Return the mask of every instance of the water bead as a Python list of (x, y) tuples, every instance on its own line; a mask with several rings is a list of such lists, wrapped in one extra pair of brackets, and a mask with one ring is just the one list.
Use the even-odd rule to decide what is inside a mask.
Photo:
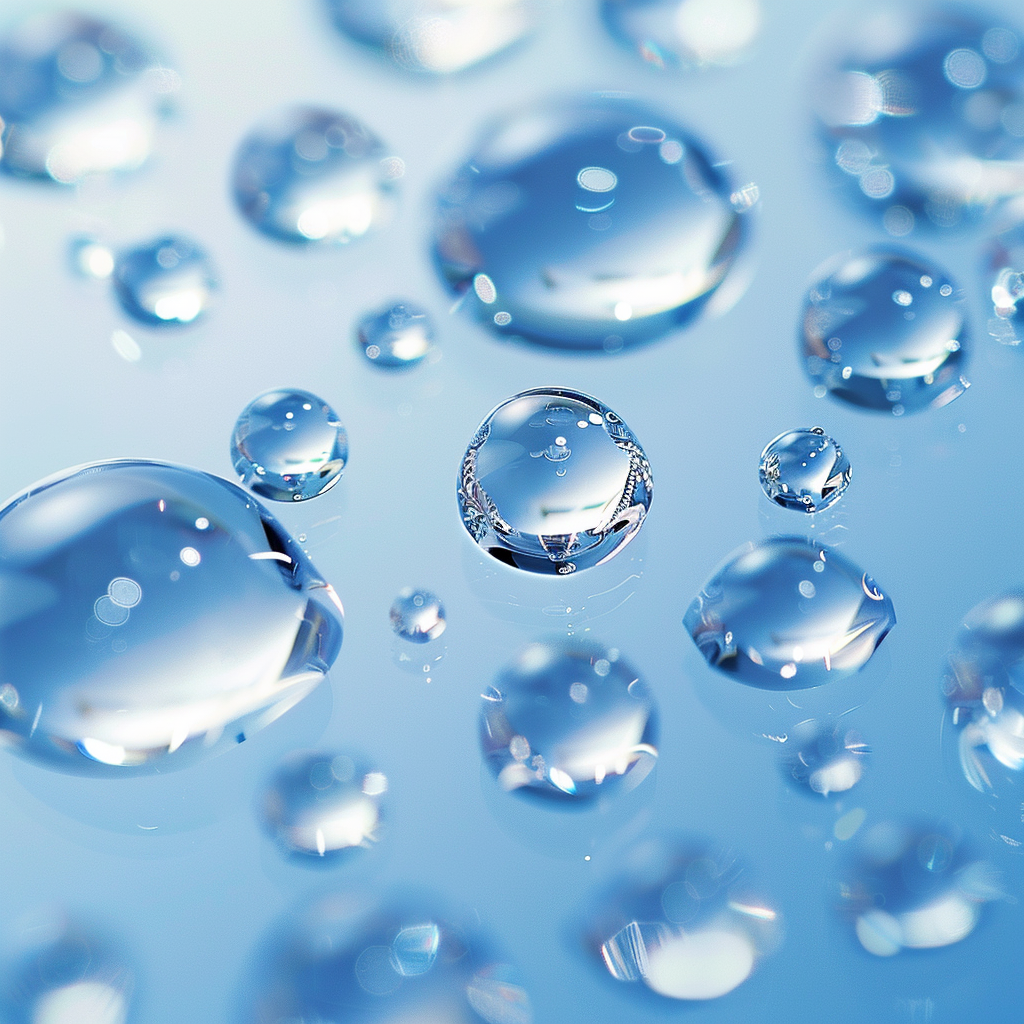
[(965, 305), (961, 292), (943, 270), (917, 257), (898, 250), (882, 248), (838, 258), (809, 289), (802, 314), (801, 345), (806, 369), (812, 381), (837, 398), (856, 406), (897, 415), (949, 404), (970, 385), (961, 374), (969, 339)]
[(278, 240), (297, 243), (319, 242), (344, 244), (361, 237), (389, 221), (394, 210), (396, 182), (405, 170), (401, 159), (388, 154), (383, 144), (369, 129), (349, 115), (320, 107), (289, 107), (260, 122), (242, 141), (236, 153), (232, 174), (233, 195), (240, 212), (258, 231)]
[(564, 574), (604, 563), (625, 546), (638, 532), (650, 507), (652, 492), (651, 470), (641, 446), (621, 418), (596, 399), (566, 388), (545, 388), (523, 392), (503, 402), (491, 412), (478, 429), (463, 459), (458, 480), (458, 500), (464, 525), (477, 544), (490, 555), (511, 566), (533, 572)]
[(781, 764), (784, 776), (797, 790), (826, 798), (834, 794), (847, 792), (857, 784), (863, 776), (870, 751), (858, 733), (854, 730), (811, 720), (804, 722), (793, 729), (787, 739)]
[(624, 346), (657, 338), (695, 318), (706, 307), (734, 264), (747, 234), (746, 221), (730, 204), (733, 187), (722, 168), (681, 124), (638, 102), (601, 96), (536, 105), (492, 125), (469, 160), (457, 171), (440, 196), (436, 232), (436, 259), (443, 278), (480, 320), (498, 333), (560, 348), (617, 351)]
[(389, 369), (400, 369), (417, 365), (433, 350), (434, 328), (428, 313), (417, 305), (407, 302), (394, 303), (366, 315), (360, 320), (357, 330), (357, 336), (361, 350), (367, 359), (376, 365)]
[(307, 391), (296, 389), (274, 389), (261, 394), (246, 406), (236, 423), (231, 441), (230, 453), (233, 465), (243, 485), (262, 497), (277, 501), (298, 501), (313, 498), (327, 491), (340, 480), (348, 459), (347, 434), (336, 413), (320, 398)]
[(502, 789), (563, 801), (583, 801), (610, 791), (635, 788), (653, 769), (657, 756), (657, 717), (653, 699), (645, 684), (617, 652), (592, 643), (563, 642), (536, 643), (528, 647), (503, 671), (482, 698), (480, 740), (486, 761)]
[(834, 440), (820, 426), (784, 432), (771, 441), (761, 453), (759, 477), (762, 488), (769, 499), (782, 507), (810, 513), (822, 511), (837, 502), (848, 487), (852, 473), (850, 462)]
[(0, 666), (0, 734), (15, 749), (63, 770), (112, 775), (143, 764), (161, 770), (235, 743), (276, 719), (318, 686), (342, 645), (341, 604), (298, 546), (259, 503), (231, 482), (194, 470), (158, 462), (118, 460), (71, 469), (34, 485), (0, 508)]
[(739, 549), (712, 576), (685, 613), (684, 626), (709, 665), (745, 684), (765, 689), (790, 690), (815, 687), (863, 668), (896, 621), (892, 602), (865, 573), (836, 552), (803, 538), (774, 537)]
[(149, 50), (119, 26), (92, 16), (71, 12), (55, 12), (29, 17), (0, 39), (0, 126), (3, 130), (2, 169), (12, 175), (74, 184), (95, 173), (135, 170), (148, 160), (169, 93), (176, 90), (180, 81), (174, 71), (161, 67)]
[(107, 244), (90, 235), (75, 235), (69, 239), (67, 250), (68, 263), (73, 274), (78, 278), (95, 281), (108, 279), (113, 272), (115, 263), (114, 252)]
[(1024, 328), (1024, 200), (1019, 200), (1008, 207), (1012, 215), (1009, 222), (1001, 225), (1002, 229), (987, 243), (985, 264), (986, 281), (990, 283), (990, 295), (992, 314), (987, 323), (988, 334), (1003, 344), (1015, 346), (1020, 344)]
[(396, 635), (406, 640), (421, 644), (434, 640), (443, 633), (447, 625), (444, 606), (436, 595), (429, 591), (421, 589), (406, 588), (401, 591), (390, 608), (390, 619), (392, 628)]

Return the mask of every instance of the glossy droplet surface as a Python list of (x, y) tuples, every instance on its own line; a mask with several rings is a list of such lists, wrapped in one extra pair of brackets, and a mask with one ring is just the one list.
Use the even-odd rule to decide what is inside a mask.
[(1011, 216), (1009, 224), (1004, 223), (1001, 230), (988, 242), (985, 263), (986, 283), (990, 286), (991, 315), (987, 324), (988, 334), (1002, 344), (1015, 346), (1020, 344), (1024, 333), (1024, 199), (1010, 205)]
[(274, 239), (297, 243), (316, 242), (348, 243), (383, 225), (392, 217), (395, 195), (395, 183), (405, 170), (401, 159), (388, 154), (382, 142), (367, 128), (348, 114), (317, 107), (291, 107), (278, 112), (256, 126), (242, 141), (237, 152), (232, 173), (233, 198), (244, 217), (258, 230)]
[(310, 499), (325, 492), (339, 481), (348, 460), (347, 434), (336, 413), (322, 399), (307, 391), (296, 389), (276, 389), (264, 393), (248, 404), (239, 417), (232, 436), (230, 454), (236, 472), (244, 485), (262, 497), (277, 501), (297, 501)]
[(815, 687), (863, 668), (896, 621), (892, 603), (869, 576), (836, 552), (802, 538), (776, 537), (743, 547), (718, 569), (688, 608), (683, 624), (709, 665), (749, 685), (765, 689), (788, 690)]
[(775, 503), (785, 508), (814, 513), (830, 507), (842, 496), (850, 482), (852, 470), (849, 460), (836, 443), (820, 426), (784, 432), (771, 441), (762, 452), (759, 470), (759, 480), (766, 496)]
[(191, 240), (181, 236), (164, 236), (120, 252), (114, 264), (112, 280), (115, 294), (121, 306), (130, 317), (146, 325), (161, 326), (184, 325), (194, 322), (208, 311), (218, 286), (216, 275), (209, 257), (203, 248)]
[(723, 171), (684, 127), (655, 110), (632, 101), (595, 97), (534, 106), (492, 126), (470, 159), (447, 185), (440, 196), (436, 240), (436, 257), (444, 279), (481, 321), (498, 333), (560, 348), (617, 351), (623, 346), (656, 338), (692, 320), (707, 304), (732, 267), (746, 235), (745, 222), (729, 202), (733, 188)]
[(0, 508), (0, 669), (0, 730), (15, 748), (61, 769), (110, 773), (145, 764), (163, 768), (184, 763), (220, 745), (232, 745), (281, 715), (316, 687), (337, 655), (343, 634), (341, 605), (298, 547), (258, 502), (232, 483), (198, 471), (163, 463), (123, 460), (86, 465), (40, 482)]
[(1024, 170), (1024, 55), (1020, 33), (1011, 27), (958, 4), (901, 9), (892, 5), (858, 12), (837, 30), (811, 86), (811, 100), (817, 114), (818, 132), (837, 183), (857, 204), (878, 210), (887, 229), (901, 235), (911, 230), (916, 222), (945, 228), (981, 218), (999, 199), (1018, 193)]
[(362, 351), (366, 358), (376, 365), (390, 369), (400, 369), (418, 365), (433, 349), (434, 331), (432, 322), (427, 312), (413, 303), (402, 302), (392, 304), (368, 314), (359, 321), (357, 337)]
[(606, 562), (637, 534), (651, 504), (652, 473), (642, 448), (622, 419), (596, 399), (570, 389), (548, 388), (524, 392), (503, 402), (482, 422), (463, 459), (459, 477), (458, 496), (463, 523), (477, 544), (492, 556), (509, 565), (534, 572), (565, 574)]
[(374, 845), (380, 837), (381, 815), (380, 803), (388, 787), (387, 777), (360, 759), (338, 753), (295, 754), (278, 770), (264, 794), (261, 807), (264, 825), (285, 852), (314, 857), (327, 857)]
[(415, 643), (426, 643), (439, 637), (444, 631), (447, 624), (444, 606), (436, 594), (423, 589), (405, 588), (399, 594), (390, 609), (390, 620), (392, 628), (397, 636)]
[(808, 721), (802, 723), (793, 730), (787, 739), (781, 764), (784, 777), (801, 791), (823, 797), (846, 792), (854, 787), (863, 777), (870, 751), (856, 730), (823, 722)]
[(3, 130), (2, 168), (10, 174), (71, 184), (95, 173), (135, 170), (148, 159), (168, 95), (180, 85), (176, 73), (160, 66), (148, 49), (116, 24), (72, 11), (36, 15), (18, 24), (0, 40), (0, 126)]
[(969, 340), (964, 299), (958, 287), (939, 267), (897, 250), (878, 249), (840, 259), (808, 291), (802, 318), (802, 352), (809, 377), (833, 396), (855, 406), (899, 415), (948, 404), (970, 386), (961, 374)]

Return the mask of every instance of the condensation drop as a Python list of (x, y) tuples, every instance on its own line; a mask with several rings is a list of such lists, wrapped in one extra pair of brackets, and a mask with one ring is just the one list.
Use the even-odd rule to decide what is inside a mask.
[(426, 643), (435, 639), (443, 633), (447, 625), (444, 606), (436, 595), (429, 591), (421, 589), (406, 588), (401, 591), (390, 608), (390, 618), (392, 629), (398, 636), (415, 643)]
[(825, 798), (851, 790), (863, 777), (870, 751), (858, 733), (852, 729), (827, 723), (810, 720), (802, 723), (792, 730), (787, 739), (781, 764), (784, 777), (798, 790)]
[(115, 294), (123, 310), (134, 319), (146, 325), (169, 326), (190, 324), (200, 318), (208, 311), (218, 286), (217, 278), (208, 255), (198, 244), (181, 236), (164, 236), (118, 253), (114, 264), (112, 280)]
[(433, 350), (434, 328), (428, 313), (420, 307), (410, 302), (398, 302), (369, 313), (360, 320), (357, 330), (357, 337), (361, 350), (367, 359), (376, 365), (389, 369), (401, 369), (417, 365)]
[(824, 510), (840, 499), (850, 483), (852, 469), (849, 461), (836, 442), (819, 427), (785, 431), (768, 444), (761, 454), (759, 477), (762, 488), (769, 499), (782, 507), (812, 513)]

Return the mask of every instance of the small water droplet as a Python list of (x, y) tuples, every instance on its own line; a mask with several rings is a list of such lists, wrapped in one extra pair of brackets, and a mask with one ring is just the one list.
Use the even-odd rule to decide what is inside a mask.
[(426, 311), (409, 301), (391, 304), (368, 314), (360, 320), (357, 331), (358, 341), (366, 358), (376, 365), (391, 369), (401, 369), (417, 365), (432, 351), (434, 337), (434, 327)]
[(88, 235), (78, 235), (71, 238), (68, 244), (68, 258), (72, 271), (76, 276), (90, 280), (104, 280), (109, 278), (114, 269), (114, 255), (112, 249), (100, 240)]
[(851, 790), (863, 777), (870, 750), (857, 733), (849, 728), (812, 721), (807, 721), (794, 728), (788, 740), (781, 766), (784, 776), (801, 791), (825, 797)]
[(202, 248), (190, 240), (180, 236), (164, 236), (116, 254), (112, 280), (115, 294), (123, 310), (134, 319), (146, 325), (159, 326), (182, 325), (194, 322), (208, 311), (218, 287), (218, 282), (209, 257)]
[[(444, 607), (438, 597), (430, 591), (419, 589), (406, 588), (400, 592), (390, 609), (390, 619), (393, 631), (399, 636), (415, 643), (426, 643), (435, 639), (443, 633), (447, 625)], [(431, 666), (424, 666), (426, 671)]]
[(768, 444), (761, 454), (759, 477), (762, 488), (769, 499), (785, 508), (814, 513), (830, 507), (842, 496), (849, 484), (852, 474), (852, 466), (836, 442), (819, 428), (808, 428), (784, 432)]

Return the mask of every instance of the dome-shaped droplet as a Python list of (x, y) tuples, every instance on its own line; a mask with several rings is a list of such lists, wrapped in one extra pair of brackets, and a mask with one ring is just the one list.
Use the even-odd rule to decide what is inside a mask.
[(659, 68), (678, 66), (701, 67), (731, 64), (742, 58), (760, 30), (762, 17), (760, 0), (602, 0), (601, 13), (606, 26), (617, 39), (648, 63)]
[(326, 0), (328, 9), (338, 29), (353, 40), (380, 52), (405, 69), (427, 74), (446, 74), (463, 70), (502, 52), (527, 36), (535, 27), (544, 6), (542, 0)]
[(0, 508), (0, 732), (14, 747), (63, 769), (117, 771), (151, 762), (160, 767), (183, 763), (222, 742), (232, 744), (277, 718), (316, 687), (337, 655), (342, 635), (342, 609), (332, 589), (320, 579), (302, 551), (257, 501), (233, 484), (202, 472), (156, 462), (122, 460), (81, 466), (40, 482)]
[(624, 876), (597, 901), (585, 938), (597, 962), (617, 981), (643, 985), (660, 996), (677, 1000), (694, 1001), (715, 999), (725, 995), (746, 981), (764, 955), (772, 951), (780, 939), (778, 913), (750, 888), (735, 857), (704, 846), (690, 846), (657, 840), (645, 840), (627, 853)]
[(904, 8), (888, 4), (840, 26), (810, 88), (821, 139), (837, 182), (857, 204), (878, 210), (891, 233), (904, 235), (918, 222), (946, 228), (981, 217), (1000, 199), (1018, 193), (1024, 168), (1024, 53), (1019, 32), (955, 4)]
[(524, 392), (502, 403), (482, 422), (464, 457), (459, 475), (458, 498), (464, 525), (478, 545), (501, 562), (534, 572), (565, 574), (605, 562), (637, 534), (650, 506), (652, 491), (651, 469), (639, 443), (623, 421), (599, 401), (567, 388), (545, 388)]
[(552, 347), (617, 351), (625, 345), (651, 340), (690, 321), (705, 307), (732, 267), (746, 234), (743, 217), (730, 204), (731, 186), (723, 170), (681, 124), (637, 102), (605, 98), (589, 98), (534, 106), (492, 127), (474, 153), (441, 194), (437, 228), (437, 260), (445, 279), (490, 329)]
[(388, 154), (383, 144), (370, 130), (349, 115), (321, 108), (291, 107), (257, 125), (241, 142), (234, 161), (232, 184), (236, 205), (248, 221), (264, 234), (283, 241), (348, 243), (385, 224), (393, 214), (395, 183), (405, 170), (401, 159)]
[(988, 334), (1002, 344), (1015, 346), (1020, 344), (1024, 333), (1024, 199), (1008, 206), (1013, 218), (989, 241), (985, 268), (986, 283), (989, 287), (992, 311), (987, 326)]
[(115, 259), (112, 248), (99, 239), (89, 235), (75, 235), (68, 241), (67, 252), (68, 263), (73, 274), (77, 277), (88, 280), (104, 280), (109, 278), (114, 271)]
[(762, 488), (769, 499), (782, 507), (810, 513), (818, 512), (831, 506), (842, 496), (850, 482), (852, 469), (849, 461), (836, 442), (819, 427), (786, 431), (769, 443), (761, 454), (759, 477)]
[(174, 71), (161, 67), (146, 47), (118, 26), (91, 16), (68, 11), (32, 16), (0, 39), (0, 126), (3, 130), (2, 168), (10, 174), (72, 184), (95, 173), (135, 170), (148, 159), (167, 95), (177, 89), (180, 80)]
[(210, 307), (218, 283), (209, 257), (198, 244), (181, 236), (163, 236), (121, 252), (116, 257), (112, 278), (115, 294), (123, 310), (135, 320), (148, 325), (165, 326), (190, 324), (203, 316)]
[(851, 790), (863, 777), (870, 750), (855, 730), (812, 720), (802, 723), (793, 729), (787, 737), (781, 764), (784, 776), (799, 790), (824, 797)]
[(809, 288), (802, 318), (802, 352), (808, 374), (818, 387), (816, 393), (829, 393), (851, 405), (897, 414), (946, 405), (970, 386), (961, 373), (969, 339), (962, 292), (940, 268), (899, 251), (882, 249), (843, 258)]
[(348, 459), (347, 434), (338, 416), (323, 400), (309, 392), (296, 389), (276, 389), (264, 393), (248, 404), (239, 417), (232, 436), (230, 454), (236, 472), (244, 485), (262, 497), (277, 501), (298, 501), (313, 498), (325, 492), (340, 480)]
[(367, 359), (376, 365), (390, 369), (399, 369), (417, 365), (433, 349), (434, 333), (433, 325), (426, 311), (411, 303), (403, 302), (391, 304), (368, 314), (359, 321), (357, 333), (360, 348)]
[(503, 671), (482, 698), (480, 742), (487, 762), (502, 789), (564, 800), (586, 800), (616, 789), (635, 787), (652, 771), (657, 757), (657, 716), (650, 690), (616, 651), (592, 643), (553, 642), (531, 644)]
[(397, 636), (415, 643), (426, 643), (435, 639), (443, 633), (447, 625), (444, 607), (437, 595), (427, 590), (416, 588), (406, 588), (401, 591), (392, 605), (390, 611), (391, 626)]
[(896, 621), (892, 603), (869, 576), (838, 553), (812, 541), (789, 537), (776, 537), (743, 547), (718, 569), (691, 604), (683, 623), (708, 664), (744, 683), (764, 689), (787, 690), (815, 687), (863, 668)]
[(262, 815), (265, 826), (284, 851), (312, 857), (325, 857), (360, 848), (370, 847), (378, 841), (381, 822), (380, 802), (387, 789), (387, 777), (359, 759), (338, 753), (295, 754), (278, 770), (264, 794), (262, 802)]

